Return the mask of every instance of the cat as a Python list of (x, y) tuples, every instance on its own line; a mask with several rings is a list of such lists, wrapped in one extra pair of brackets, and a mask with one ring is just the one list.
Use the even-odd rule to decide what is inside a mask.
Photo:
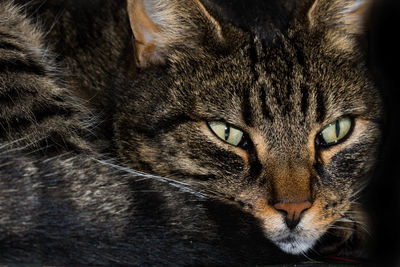
[[(257, 33), (249, 33), (220, 21), (198, 0), (194, 6), (186, 6), (183, 2), (153, 1), (128, 1), (128, 12), (135, 40), (136, 56), (139, 66), (146, 69), (118, 92), (117, 111), (113, 121), (119, 155), (130, 167), (199, 184), (239, 203), (260, 222), (265, 235), (285, 252), (296, 254), (308, 251), (335, 221), (339, 227), (359, 228), (363, 226), (354, 222), (364, 218), (355, 201), (369, 174), (378, 148), (380, 136), (381, 106), (380, 96), (363, 62), (360, 37), (365, 31), (365, 21), (371, 1), (309, 1), (295, 11), (294, 18), (286, 32), (279, 33), (271, 40), (264, 41)], [(147, 83), (157, 77), (157, 83)], [(344, 233), (350, 239), (351, 232)], [(356, 235), (353, 239), (364, 238)], [(188, 38), (195, 31), (195, 36)]]
[(324, 253), (365, 258), (367, 218), (357, 200), (373, 171), (381, 135), (382, 106), (380, 94), (367, 70), (362, 44), (371, 1), (320, 0), (291, 2), (282, 1), (279, 19), (263, 21), (244, 19), (218, 1), (149, 0), (99, 1), (77, 3), (70, 1), (46, 3), (37, 0), (25, 5), (27, 12), (45, 22), (40, 31), (20, 10), (7, 1), (0, 2), (1, 114), (0, 209), (3, 218), (0, 222), (0, 261), (81, 264), (261, 264), (305, 260), (300, 255), (314, 249)]
[[(46, 45), (50, 46), (51, 30), (61, 25), (41, 25), (41, 31), (23, 13), (38, 8), (37, 4), (46, 11), (49, 6), (31, 2), (22, 9), (3, 1), (0, 5), (1, 101), (0, 178), (0, 263), (77, 264), (191, 265), (196, 264), (211, 265), (271, 263), (298, 260), (283, 254), (266, 240), (258, 228), (256, 220), (236, 207), (195, 191), (186, 184), (159, 176), (144, 174), (122, 167), (103, 154), (103, 135), (96, 125), (103, 122), (97, 119), (85, 102), (70, 93), (80, 94), (73, 87), (77, 84), (87, 85), (95, 78), (90, 75), (104, 69), (104, 64), (99, 68), (85, 69), (89, 77), (74, 77), (74, 69), (68, 70), (63, 65), (77, 63), (78, 57), (73, 59), (50, 53)], [(122, 1), (98, 1), (96, 7), (109, 12), (107, 4), (126, 11)], [(103, 75), (99, 75), (100, 83), (107, 82)], [(48, 13), (39, 14), (44, 21)], [(65, 47), (73, 43), (58, 44)], [(76, 83), (70, 79), (83, 79)], [(94, 84), (90, 89), (100, 89)], [(115, 47), (116, 43), (112, 42), (111, 47)], [(66, 2), (58, 2), (62, 6)]]

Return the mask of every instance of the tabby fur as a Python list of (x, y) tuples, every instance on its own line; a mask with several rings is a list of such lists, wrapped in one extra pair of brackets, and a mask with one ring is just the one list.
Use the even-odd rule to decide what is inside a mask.
[[(97, 0), (78, 3), (71, 1), (30, 1), (0, 2), (0, 126), (0, 204), (0, 262), (26, 262), (50, 264), (223, 264), (261, 264), (298, 261), (304, 258), (287, 254), (302, 254), (314, 249), (322, 253), (365, 258), (367, 243), (367, 217), (357, 201), (373, 170), (380, 141), (382, 112), (381, 97), (367, 69), (363, 42), (370, 1), (321, 0), (272, 2), (281, 8), (282, 18), (264, 17), (268, 29), (233, 14), (219, 1), (178, 0), (114, 1)], [(315, 137), (325, 126), (344, 115), (350, 115), (354, 122), (352, 133), (344, 142), (327, 149), (316, 148)], [(225, 121), (246, 132), (252, 143), (247, 150), (227, 144), (215, 136), (206, 124), (211, 121)], [(289, 229), (282, 214), (273, 207), (276, 202), (300, 202), (306, 200), (312, 203), (294, 229)], [(34, 25), (33, 17), (42, 22)]]

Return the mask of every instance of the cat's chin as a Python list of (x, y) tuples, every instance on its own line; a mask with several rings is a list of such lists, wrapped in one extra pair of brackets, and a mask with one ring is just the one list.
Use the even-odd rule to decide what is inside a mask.
[(313, 239), (306, 239), (292, 235), (288, 235), (288, 237), (276, 240), (273, 240), (273, 243), (278, 246), (281, 250), (289, 254), (297, 255), (306, 253), (309, 250), (313, 247), (317, 240)]

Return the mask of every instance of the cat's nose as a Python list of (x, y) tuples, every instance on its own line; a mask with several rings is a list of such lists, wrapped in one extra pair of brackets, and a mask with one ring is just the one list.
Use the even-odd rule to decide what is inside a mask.
[(275, 204), (274, 203), (274, 208), (279, 211), (284, 213), (286, 215), (285, 219), (286, 225), (287, 225), (289, 229), (294, 229), (298, 224), (300, 220), (303, 213), (313, 205), (310, 201), (304, 201), (302, 202), (293, 203), (287, 202), (279, 202)]

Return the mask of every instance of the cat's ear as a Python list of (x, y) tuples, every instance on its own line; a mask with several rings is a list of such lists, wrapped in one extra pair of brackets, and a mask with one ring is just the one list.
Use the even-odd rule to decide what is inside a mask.
[(357, 39), (358, 38), (366, 33), (371, 10), (374, 3), (374, 0), (314, 0), (308, 12), (307, 17), (310, 29), (323, 29), (326, 35), (325, 37), (337, 47), (346, 50), (353, 49)]
[(161, 64), (165, 62), (172, 49), (177, 47), (184, 48), (195, 47), (200, 39), (200, 33), (207, 34), (212, 38), (223, 39), (221, 27), (199, 0), (127, 0), (127, 8), (131, 26), (134, 37), (134, 43), (136, 51), (136, 55), (139, 67), (144, 67), (153, 64)]

